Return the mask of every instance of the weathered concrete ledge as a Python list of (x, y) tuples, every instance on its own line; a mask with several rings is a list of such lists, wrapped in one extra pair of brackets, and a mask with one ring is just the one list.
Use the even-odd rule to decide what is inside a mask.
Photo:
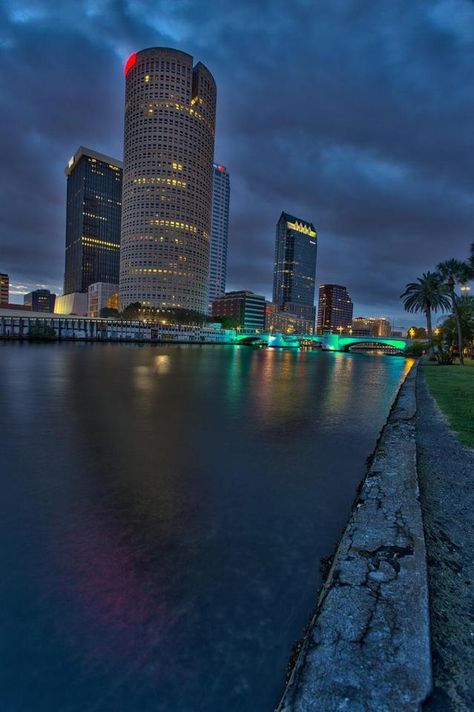
[(369, 468), (319, 598), (318, 605), (278, 710), (282, 712), (408, 712), (418, 710), (430, 691), (432, 685), (427, 574), (424, 536), (419, 497), (416, 463), (415, 415), (416, 411), (416, 365), (410, 372), (400, 390), (379, 440)]

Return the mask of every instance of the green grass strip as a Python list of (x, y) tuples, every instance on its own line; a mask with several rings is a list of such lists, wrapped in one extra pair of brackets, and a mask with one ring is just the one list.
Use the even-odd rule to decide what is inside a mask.
[(456, 432), (461, 442), (467, 446), (474, 447), (474, 361), (466, 360), (464, 368), (458, 365), (446, 366), (440, 366), (425, 362), (423, 366), (423, 371), (430, 390), (447, 419), (452, 430)]

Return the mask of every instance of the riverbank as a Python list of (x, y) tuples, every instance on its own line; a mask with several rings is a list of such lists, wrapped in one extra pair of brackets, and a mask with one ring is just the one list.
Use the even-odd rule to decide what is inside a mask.
[[(460, 421), (452, 409), (456, 395), (446, 394), (445, 387), (450, 382), (463, 389), (457, 396), (456, 403), (462, 411), (463, 402), (467, 408), (466, 377), (474, 386), (474, 368), (444, 367), (425, 365), (420, 370), (417, 386), (417, 445), (419, 482), (427, 551), (434, 689), (423, 708), (426, 712), (471, 712), (474, 708), (474, 687), (472, 675), (474, 668), (474, 521), (474, 450), (463, 446), (449, 427), (446, 419), (427, 388), (426, 380), (450, 416), (449, 425), (455, 427)], [(461, 421), (460, 439), (466, 432), (466, 425)]]
[(405, 712), (417, 710), (431, 690), (431, 667), (426, 554), (417, 480), (415, 419), (416, 411), (416, 365), (405, 380), (382, 431), (367, 474), (354, 505), (352, 515), (339, 544), (326, 581), (319, 597), (317, 608), (279, 708), (279, 712), (339, 712), (343, 710), (354, 712)]

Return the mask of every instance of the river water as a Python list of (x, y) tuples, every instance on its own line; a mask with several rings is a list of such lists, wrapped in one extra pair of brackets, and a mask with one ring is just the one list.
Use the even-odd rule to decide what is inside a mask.
[(271, 712), (281, 695), (291, 646), (301, 635), (313, 608), (320, 579), (320, 558), (331, 553), (348, 516), (358, 482), (409, 362), (397, 357), (214, 346), (151, 346), (91, 344), (4, 344), (0, 344), (0, 568), (0, 709), (9, 712)]

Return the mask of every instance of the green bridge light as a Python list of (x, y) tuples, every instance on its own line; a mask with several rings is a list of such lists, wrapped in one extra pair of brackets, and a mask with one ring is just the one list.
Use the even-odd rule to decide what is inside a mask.
[(405, 351), (407, 346), (406, 340), (402, 339), (395, 339), (383, 337), (373, 337), (341, 336), (333, 333), (322, 335), (291, 335), (275, 333), (254, 333), (250, 332), (234, 331), (232, 341), (234, 343), (239, 343), (266, 342), (269, 346), (273, 345), (279, 347), (299, 347), (301, 341), (321, 343), (323, 350), (334, 351), (348, 351), (350, 347), (359, 344), (373, 345), (374, 347), (381, 346), (388, 346), (400, 351)]

